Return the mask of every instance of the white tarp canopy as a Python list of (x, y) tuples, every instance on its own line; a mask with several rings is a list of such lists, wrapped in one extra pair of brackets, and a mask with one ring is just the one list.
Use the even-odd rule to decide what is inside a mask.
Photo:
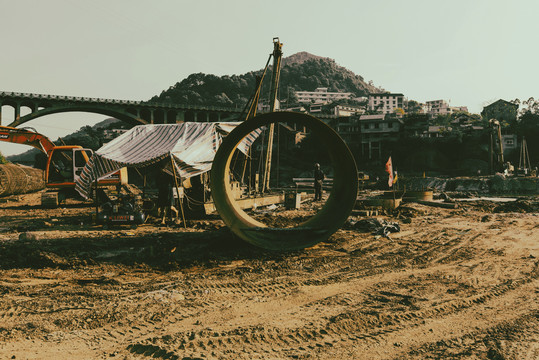
[[(145, 168), (165, 161), (169, 164), (174, 161), (177, 174), (184, 179), (204, 173), (211, 169), (213, 159), (222, 139), (240, 123), (236, 122), (205, 123), (187, 122), (178, 124), (138, 125), (97, 150), (84, 168), (79, 178), (76, 182), (76, 189), (83, 197), (88, 198), (92, 184), (95, 180), (113, 173), (124, 167)], [(246, 137), (237, 148), (245, 154), (261, 132), (260, 129)]]

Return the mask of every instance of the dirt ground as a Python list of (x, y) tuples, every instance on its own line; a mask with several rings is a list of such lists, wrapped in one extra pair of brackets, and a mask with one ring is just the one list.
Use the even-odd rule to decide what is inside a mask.
[[(189, 222), (189, 228), (160, 226), (151, 222), (137, 228), (128, 225), (108, 228), (91, 224), (92, 207), (74, 202), (56, 210), (39, 209), (39, 193), (4, 199), (0, 206), (0, 359), (509, 359), (539, 359), (539, 215), (536, 198), (504, 205), (483, 201), (462, 202), (456, 210), (406, 203), (398, 211), (369, 218), (353, 214), (345, 226), (324, 243), (302, 251), (279, 253), (256, 249), (235, 238), (217, 217)], [(390, 238), (373, 234), (369, 226), (374, 218), (398, 223), (401, 232), (390, 233)], [(283, 225), (308, 216), (307, 210), (268, 213), (260, 215)]]

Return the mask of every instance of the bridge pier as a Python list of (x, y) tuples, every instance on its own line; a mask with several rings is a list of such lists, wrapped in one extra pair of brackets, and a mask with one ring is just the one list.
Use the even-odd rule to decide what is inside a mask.
[(183, 111), (179, 111), (176, 113), (176, 117), (175, 122), (178, 123), (183, 123), (185, 120), (185, 112)]
[(209, 122), (208, 112), (197, 112), (196, 115), (196, 121), (199, 122)]
[(20, 116), (21, 108), (20, 103), (16, 103), (16, 106), (14, 108), (15, 111), (14, 116), (15, 121), (19, 121), (20, 120)]

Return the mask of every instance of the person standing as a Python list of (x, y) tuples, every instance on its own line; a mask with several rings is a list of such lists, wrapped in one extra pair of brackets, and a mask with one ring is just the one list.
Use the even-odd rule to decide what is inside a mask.
[(158, 198), (157, 202), (158, 208), (158, 216), (161, 216), (161, 224), (165, 225), (167, 213), (170, 215), (171, 220), (178, 219), (178, 212), (174, 205), (175, 205), (175, 201), (173, 193), (173, 183), (174, 177), (162, 171), (159, 171), (157, 178)]
[(323, 181), (325, 178), (324, 172), (320, 169), (320, 165), (317, 163), (315, 163), (314, 168), (314, 188), (315, 192), (314, 201), (321, 201), (322, 199), (322, 189)]

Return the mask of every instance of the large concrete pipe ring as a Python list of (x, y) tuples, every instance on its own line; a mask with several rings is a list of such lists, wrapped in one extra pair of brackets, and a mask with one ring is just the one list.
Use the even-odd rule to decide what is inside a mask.
[[(289, 112), (277, 112), (260, 115), (237, 126), (223, 141), (217, 152), (213, 162), (211, 174), (211, 188), (214, 205), (226, 225), (240, 238), (254, 245), (271, 250), (289, 250), (300, 249), (311, 246), (327, 239), (342, 226), (348, 217), (355, 204), (358, 188), (357, 167), (349, 148), (335, 131), (323, 122), (312, 116), (305, 114)], [(242, 139), (258, 128), (279, 122), (292, 123), (307, 127), (321, 141), (320, 146), (327, 149), (334, 171), (333, 187), (325, 204), (316, 214), (305, 222), (293, 228), (272, 228), (252, 218), (237, 205), (230, 192), (230, 164), (235, 150)]]

